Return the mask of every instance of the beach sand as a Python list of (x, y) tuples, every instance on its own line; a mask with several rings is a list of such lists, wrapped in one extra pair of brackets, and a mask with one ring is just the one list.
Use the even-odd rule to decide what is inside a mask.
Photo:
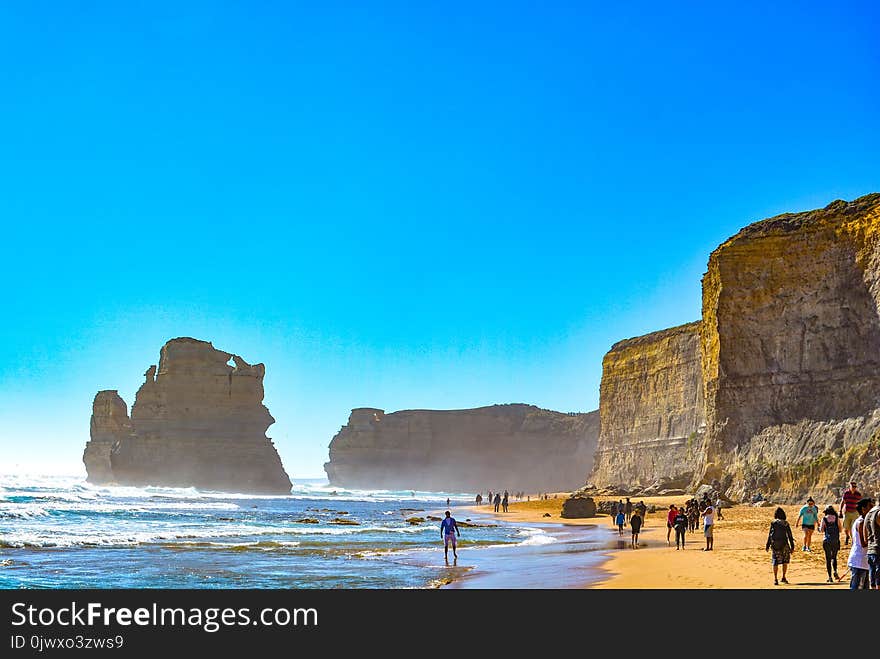
[[(640, 547), (629, 549), (630, 531), (628, 524), (624, 530), (625, 547), (607, 550), (607, 560), (600, 565), (604, 578), (583, 587), (606, 589), (777, 589), (849, 588), (848, 574), (838, 583), (828, 585), (820, 533), (814, 533), (811, 544), (812, 554), (801, 551), (803, 537), (801, 529), (794, 524), (802, 504), (782, 506), (792, 527), (795, 545), (787, 576), (789, 584), (774, 585), (770, 553), (764, 550), (770, 523), (776, 506), (758, 508), (744, 504), (722, 509), (723, 520), (716, 520), (713, 552), (700, 551), (706, 544), (701, 530), (686, 535), (686, 550), (675, 550), (674, 532), (670, 536), (671, 547), (666, 544), (666, 513), (671, 502), (681, 506), (688, 496), (633, 498), (633, 504), (642, 499), (648, 506), (657, 506), (656, 512), (649, 513), (639, 538)], [(510, 503), (508, 513), (492, 513), (490, 506), (472, 506), (470, 510), (509, 521), (568, 525), (597, 524), (617, 532), (608, 515), (582, 519), (562, 519), (560, 513), (566, 493), (559, 493), (557, 499)], [(838, 556), (838, 574), (844, 575), (850, 547), (842, 546)], [(620, 497), (598, 497), (596, 501), (616, 500)], [(819, 509), (823, 510), (830, 502), (818, 502)]]

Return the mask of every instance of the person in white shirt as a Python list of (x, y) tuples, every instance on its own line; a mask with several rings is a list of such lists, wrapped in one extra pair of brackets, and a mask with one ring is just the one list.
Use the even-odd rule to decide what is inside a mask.
[(702, 550), (707, 551), (711, 551), (713, 548), (714, 537), (713, 539), (714, 515), (714, 510), (711, 505), (707, 505), (705, 509), (702, 512), (702, 518), (704, 531), (704, 535), (706, 540), (706, 547)]
[(869, 498), (863, 498), (857, 502), (856, 508), (858, 516), (851, 526), (852, 544), (847, 564), (851, 573), (850, 590), (869, 589), (868, 579), (869, 567), (867, 556), (867, 541), (864, 526), (864, 519), (867, 512), (873, 505), (873, 501)]

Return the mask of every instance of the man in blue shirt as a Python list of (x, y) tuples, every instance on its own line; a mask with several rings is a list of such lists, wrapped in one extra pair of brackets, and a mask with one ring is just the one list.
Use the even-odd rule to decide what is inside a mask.
[(452, 517), (450, 511), (445, 511), (445, 518), (441, 523), (441, 537), (444, 541), (444, 556), (448, 561), (448, 549), (451, 542), (455, 559), (457, 559), (456, 542), (456, 535), (460, 536), (460, 532), (457, 526), (456, 520)]

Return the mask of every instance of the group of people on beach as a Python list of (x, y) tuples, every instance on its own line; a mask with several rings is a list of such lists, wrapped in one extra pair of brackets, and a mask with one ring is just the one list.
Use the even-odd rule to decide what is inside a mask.
[[(849, 573), (851, 590), (866, 589), (880, 590), (880, 550), (877, 545), (880, 540), (880, 502), (870, 497), (863, 497), (858, 490), (856, 482), (852, 480), (840, 499), (839, 508), (829, 504), (821, 514), (812, 497), (808, 498), (805, 505), (800, 509), (796, 524), (801, 526), (803, 537), (802, 552), (811, 552), (812, 535), (816, 529), (823, 534), (822, 546), (824, 551), (828, 583), (840, 582)], [(794, 538), (783, 507), (776, 507), (764, 551), (771, 550), (774, 584), (788, 583), (787, 572), (795, 546)], [(845, 546), (850, 546), (846, 569), (842, 575), (838, 574), (838, 554), (841, 548), (840, 535), (842, 530), (845, 537)], [(778, 578), (779, 566), (782, 566), (782, 578)]]
[(676, 550), (684, 550), (686, 532), (696, 532), (698, 524), (701, 520), (702, 532), (706, 543), (702, 551), (712, 551), (714, 547), (714, 526), (716, 519), (720, 520), (724, 519), (721, 513), (722, 502), (719, 497), (713, 506), (708, 495), (704, 493), (699, 502), (695, 497), (687, 501), (680, 507), (670, 504), (667, 514), (667, 545), (670, 545), (670, 538), (673, 530), (675, 535)]
[[(508, 512), (509, 498), (509, 494), (506, 489), (503, 494), (496, 492), (493, 498), (493, 492), (488, 490), (487, 503), (490, 505), (494, 506), (494, 512)], [(483, 501), (482, 493), (476, 494), (475, 501), (476, 505), (481, 505)]]

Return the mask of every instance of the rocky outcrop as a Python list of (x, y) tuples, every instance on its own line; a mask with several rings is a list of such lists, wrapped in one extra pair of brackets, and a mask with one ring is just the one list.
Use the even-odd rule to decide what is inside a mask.
[(713, 251), (703, 281), (703, 315), (702, 354), (707, 426), (700, 480), (720, 479), (728, 491), (743, 499), (756, 489), (780, 498), (799, 498), (807, 492), (828, 496), (855, 474), (862, 486), (877, 489), (878, 454), (876, 436), (880, 403), (880, 194), (872, 194), (848, 203), (837, 200), (823, 209), (775, 217), (750, 225)]
[(330, 461), (324, 465), (331, 484), (356, 488), (410, 489), (471, 492), (487, 490), (536, 491), (570, 490), (582, 484), (585, 475), (590, 470), (598, 436), (599, 413), (571, 414), (549, 411), (531, 405), (509, 404), (462, 410), (407, 410), (386, 414), (378, 408), (360, 408), (352, 410), (348, 422), (332, 440), (329, 447)]
[(255, 493), (289, 493), (291, 484), (272, 443), (265, 433), (274, 420), (263, 403), (264, 364), (251, 365), (239, 356), (215, 349), (211, 343), (190, 338), (177, 338), (166, 343), (161, 350), (159, 365), (150, 367), (138, 392), (131, 413), (131, 432), (116, 443), (110, 452), (110, 468), (115, 482), (128, 485), (154, 485)]
[(110, 460), (111, 449), (114, 445), (130, 436), (132, 429), (127, 406), (116, 390), (103, 390), (94, 397), (92, 415), (90, 423), (90, 439), (84, 450), (83, 459), (87, 472), (87, 481), (96, 484), (109, 484), (115, 482)]
[[(693, 337), (699, 335), (699, 377), (693, 377), (693, 361), (681, 358), (685, 351), (672, 346), (658, 346), (658, 339), (677, 328), (639, 338), (624, 361), (618, 343), (606, 357), (600, 400), (602, 420), (599, 455), (622, 448), (621, 437), (643, 440), (653, 418), (660, 439), (675, 434), (663, 429), (679, 424), (693, 433), (690, 455), (671, 445), (668, 452), (678, 463), (686, 465), (691, 487), (711, 482), (726, 496), (745, 502), (760, 492), (779, 501), (799, 499), (809, 493), (833, 501), (846, 481), (855, 476), (864, 491), (877, 492), (880, 484), (880, 194), (870, 194), (848, 203), (838, 200), (819, 210), (781, 215), (747, 226), (712, 252), (703, 281), (702, 321), (690, 325), (687, 354), (691, 356)], [(600, 486), (663, 477), (670, 474), (667, 461), (655, 462), (651, 472), (644, 461), (623, 456), (622, 465), (600, 457), (589, 480)], [(692, 412), (682, 415), (679, 379), (670, 375), (669, 386), (652, 386), (650, 376), (632, 378), (622, 394), (615, 381), (627, 379), (627, 369), (620, 362), (644, 365), (643, 372), (688, 373), (682, 378), (703, 388)]]
[(584, 518), (595, 517), (597, 513), (597, 507), (593, 498), (587, 494), (582, 489), (572, 493), (563, 503), (562, 510), (560, 516), (563, 518)]
[(601, 428), (594, 468), (590, 480), (603, 486), (620, 485), (627, 491), (658, 484), (664, 487), (680, 487), (691, 482), (698, 461), (697, 450), (701, 445), (705, 424), (700, 349), (700, 322), (696, 322), (616, 343), (604, 357), (600, 393)]

